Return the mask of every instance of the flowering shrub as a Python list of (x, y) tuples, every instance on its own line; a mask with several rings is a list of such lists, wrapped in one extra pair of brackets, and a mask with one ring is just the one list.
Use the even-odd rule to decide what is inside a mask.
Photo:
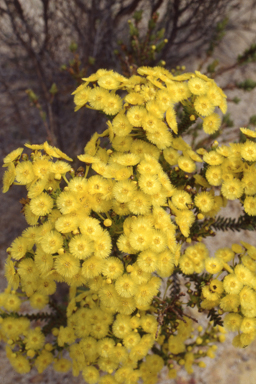
[[(7, 355), (16, 372), (27, 373), (34, 365), (41, 374), (51, 363), (57, 372), (66, 372), (72, 368), (74, 377), (81, 373), (88, 384), (137, 383), (141, 378), (146, 384), (157, 383), (157, 375), (166, 364), (170, 378), (175, 378), (178, 367), (183, 365), (190, 374), (194, 364), (205, 367), (204, 356), (214, 357), (215, 343), (225, 341), (225, 329), (236, 332), (233, 342), (236, 347), (246, 347), (256, 338), (256, 248), (244, 242), (218, 249), (212, 258), (202, 240), (215, 234), (214, 230), (230, 228), (234, 230), (255, 228), (256, 204), (256, 155), (255, 132), (245, 128), (240, 129), (248, 138), (246, 142), (220, 146), (216, 141), (210, 149), (200, 148), (196, 152), (180, 137), (198, 118), (202, 119), (204, 132), (211, 135), (219, 129), (221, 120), (215, 109), (226, 112), (226, 96), (213, 80), (198, 72), (174, 76), (163, 68), (142, 67), (129, 79), (111, 71), (101, 70), (87, 78), (74, 93), (76, 110), (86, 107), (102, 111), (108, 116), (108, 129), (101, 134), (95, 133), (78, 158), (85, 165), (76, 170), (70, 166), (71, 158), (46, 142), (39, 145), (25, 144), (32, 152), (28, 156), (20, 147), (4, 158), (4, 165), (7, 169), (4, 175), (3, 192), (7, 192), (12, 183), (27, 187), (27, 200), (23, 199), (23, 212), (29, 227), (8, 247), (5, 274), (8, 284), (6, 290), (0, 296), (0, 335), (6, 343)], [(236, 221), (215, 216), (228, 201), (237, 199), (242, 203), (245, 213)], [(190, 308), (197, 308), (199, 312), (207, 314), (208, 321), (205, 327), (196, 325), (197, 319)], [(69, 286), (69, 295), (65, 295), (63, 286)], [(180, 106), (182, 113), (176, 114), (176, 104)]]

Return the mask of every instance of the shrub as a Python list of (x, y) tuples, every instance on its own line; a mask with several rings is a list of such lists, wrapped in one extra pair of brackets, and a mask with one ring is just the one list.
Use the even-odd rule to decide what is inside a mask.
[[(217, 108), (226, 114), (226, 96), (214, 81), (199, 72), (174, 75), (161, 67), (139, 67), (138, 74), (127, 78), (112, 71), (100, 70), (88, 77), (74, 92), (76, 110), (86, 107), (102, 111), (107, 117), (107, 129), (101, 134), (95, 133), (77, 158), (84, 164), (76, 170), (70, 165), (71, 159), (57, 148), (46, 143), (25, 146), (32, 151), (29, 156), (20, 147), (4, 158), (4, 165), (7, 169), (4, 175), (3, 193), (13, 184), (24, 185), (28, 192), (23, 211), (29, 227), (8, 247), (5, 274), (8, 284), (5, 292), (0, 295), (0, 334), (7, 345), (7, 355), (16, 372), (27, 373), (34, 365), (40, 373), (51, 363), (57, 372), (66, 372), (72, 368), (75, 377), (81, 372), (88, 383), (137, 383), (140, 378), (146, 383), (157, 383), (157, 374), (166, 364), (169, 368), (169, 378), (175, 378), (177, 368), (184, 365), (187, 372), (192, 373), (194, 364), (205, 367), (204, 356), (213, 357), (217, 342), (225, 341), (225, 329), (237, 332), (232, 344), (243, 348), (255, 340), (256, 308), (256, 248), (245, 242), (218, 249), (212, 258), (203, 241), (207, 236), (215, 236), (215, 230), (255, 229), (256, 201), (255, 165), (256, 161), (255, 132), (243, 127), (241, 131), (247, 138), (246, 142), (220, 146), (215, 140), (210, 149), (200, 148), (195, 152), (181, 136), (200, 119), (205, 133), (211, 135), (217, 132), (221, 123)], [(228, 200), (239, 200), (245, 211), (237, 221), (216, 216)], [(189, 308), (194, 308), (208, 317), (208, 325), (194, 328), (195, 319)], [(63, 284), (69, 287), (69, 296), (64, 295)], [(32, 310), (24, 315), (24, 303)], [(99, 377), (99, 371), (103, 371), (105, 376)], [(70, 358), (62, 355), (66, 350)]]

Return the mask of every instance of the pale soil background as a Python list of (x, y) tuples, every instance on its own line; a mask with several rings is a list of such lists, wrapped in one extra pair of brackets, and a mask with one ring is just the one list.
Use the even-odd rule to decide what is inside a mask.
[[(181, 369), (176, 380), (167, 379), (166, 372), (162, 372), (159, 383), (194, 384), (256, 384), (256, 341), (246, 349), (235, 349), (231, 344), (232, 336), (228, 336), (226, 342), (219, 346), (215, 360), (205, 359), (208, 366), (204, 369), (197, 368), (190, 377)], [(21, 208), (18, 199), (25, 196), (25, 192), (20, 189), (22, 196), (18, 194), (18, 187), (12, 189), (6, 194), (1, 196), (0, 203), (0, 216), (1, 220), (0, 229), (0, 292), (5, 288), (4, 269), (5, 251), (15, 237), (19, 235), (25, 226), (25, 220), (19, 212)], [(82, 376), (74, 378), (71, 373), (65, 374), (58, 374), (50, 368), (42, 374), (38, 374), (35, 369), (25, 376), (14, 373), (5, 355), (4, 345), (0, 343), (0, 384), (13, 384), (14, 382), (22, 384), (34, 383), (47, 384), (80, 384), (84, 383)], [(256, 90), (249, 93), (241, 91), (228, 91), (227, 94), (230, 99), (237, 95), (242, 101), (237, 105), (229, 102), (229, 110), (234, 121), (234, 128), (230, 128), (225, 135), (227, 141), (232, 141), (238, 137), (238, 128), (248, 123), (248, 117), (256, 113)], [(231, 32), (226, 36), (217, 54), (223, 64), (231, 65), (234, 59), (255, 36), (255, 31), (249, 31), (240, 34)], [(207, 244), (212, 254), (217, 248), (228, 246), (235, 242), (243, 240), (256, 246), (256, 237), (255, 232), (243, 231), (239, 233), (229, 231), (224, 233), (218, 233), (216, 237), (208, 240)], [(7, 133), (0, 129), (0, 155), (1, 159), (12, 150), (24, 144), (15, 128), (10, 127)], [(249, 78), (256, 80), (255, 63), (237, 70), (230, 71), (217, 81), (220, 86), (230, 82), (239, 81)], [(240, 207), (236, 202), (232, 202), (220, 213), (223, 215), (237, 217), (240, 211)], [(193, 58), (186, 64), (189, 71), (197, 68), (200, 58)], [(1, 169), (1, 176), (5, 170)]]

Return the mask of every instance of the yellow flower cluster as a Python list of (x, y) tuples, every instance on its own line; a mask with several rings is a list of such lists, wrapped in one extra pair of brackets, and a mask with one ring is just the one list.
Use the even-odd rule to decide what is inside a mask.
[[(204, 299), (200, 306), (205, 309), (211, 309), (219, 306), (222, 311), (227, 313), (224, 319), (224, 325), (226, 329), (233, 332), (238, 331), (238, 335), (234, 337), (233, 344), (234, 346), (243, 348), (251, 343), (256, 337), (256, 248), (247, 243), (241, 241), (242, 246), (238, 244), (233, 244), (231, 248), (221, 248), (216, 251), (214, 258), (209, 259), (205, 266), (206, 271), (212, 274), (219, 273), (224, 269), (228, 272), (221, 280), (213, 279), (210, 284), (203, 287), (202, 292)], [(234, 260), (237, 255), (241, 258), (241, 262), (232, 267), (226, 263)]]
[[(214, 81), (198, 72), (174, 76), (164, 68), (138, 68), (138, 74), (128, 79), (112, 71), (100, 70), (86, 79), (73, 94), (77, 110), (84, 106), (105, 112), (108, 129), (101, 134), (95, 133), (77, 158), (85, 165), (85, 170), (76, 173), (69, 163), (72, 159), (46, 142), (40, 145), (26, 145), (32, 152), (29, 157), (20, 147), (5, 157), (4, 164), (7, 169), (4, 175), (3, 192), (7, 192), (13, 184), (24, 185), (27, 190), (27, 198), (23, 211), (29, 227), (10, 245), (4, 273), (9, 284), (4, 293), (0, 294), (0, 336), (8, 343), (7, 355), (17, 373), (28, 373), (33, 365), (41, 373), (50, 363), (57, 372), (66, 372), (72, 368), (75, 377), (82, 371), (85, 381), (91, 384), (136, 384), (141, 378), (145, 384), (155, 384), (158, 379), (157, 374), (171, 357), (174, 362), (170, 365), (169, 377), (173, 378), (176, 373), (175, 364), (183, 365), (190, 374), (193, 364), (204, 365), (200, 358), (213, 355), (214, 349), (213, 342), (222, 328), (212, 327), (212, 334), (198, 330), (199, 336), (190, 341), (193, 330), (193, 321), (190, 316), (182, 317), (180, 296), (167, 298), (160, 288), (165, 277), (169, 283), (178, 273), (189, 279), (206, 271), (206, 284), (197, 286), (202, 291), (196, 296), (191, 296), (190, 304), (208, 311), (219, 306), (222, 313), (227, 312), (224, 322), (227, 329), (241, 332), (233, 344), (244, 347), (255, 338), (256, 307), (255, 296), (256, 282), (255, 249), (243, 243), (247, 251), (240, 246), (220, 249), (213, 258), (201, 240), (210, 234), (207, 224), (229, 200), (240, 199), (247, 215), (256, 216), (256, 188), (255, 179), (256, 145), (250, 137), (244, 144), (216, 145), (209, 151), (202, 148), (195, 152), (181, 137), (183, 122), (176, 116), (175, 104), (182, 103), (186, 117), (202, 118), (204, 131), (212, 135), (220, 126), (220, 117), (214, 111), (217, 106), (224, 114), (226, 110), (226, 97)], [(44, 320), (52, 319), (50, 308), (57, 309), (52, 297), (60, 283), (66, 283), (70, 288), (66, 313), (61, 312), (55, 326), (35, 327), (33, 315), (23, 316), (21, 309), (25, 302)], [(241, 256), (241, 262), (233, 268), (227, 263), (234, 259), (236, 253)], [(222, 282), (211, 275), (228, 272)], [(107, 145), (101, 146), (101, 138), (110, 139)], [(159, 349), (159, 355), (149, 353), (153, 347)], [(61, 354), (64, 350), (69, 351), (69, 360)]]

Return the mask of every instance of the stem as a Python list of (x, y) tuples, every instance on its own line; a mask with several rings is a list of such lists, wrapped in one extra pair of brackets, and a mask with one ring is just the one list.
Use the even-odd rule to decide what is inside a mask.
[(90, 165), (87, 165), (86, 168), (85, 176), (84, 177), (86, 178), (88, 174), (90, 167)]
[(96, 212), (96, 213), (104, 222), (105, 219), (101, 214)]
[(166, 288), (164, 292), (163, 299), (164, 300), (169, 287), (168, 285), (168, 281), (167, 280), (166, 287)]

